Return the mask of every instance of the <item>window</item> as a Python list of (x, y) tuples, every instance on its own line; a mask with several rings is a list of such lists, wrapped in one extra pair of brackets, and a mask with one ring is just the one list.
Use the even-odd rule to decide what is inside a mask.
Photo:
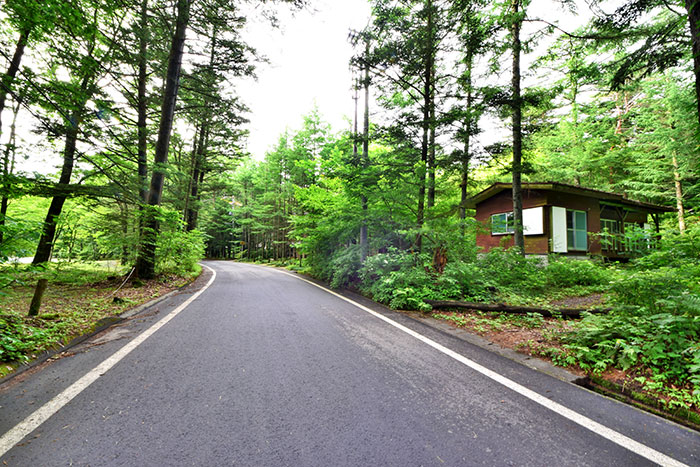
[(491, 216), (491, 228), (492, 234), (507, 234), (514, 233), (514, 228), (513, 215), (512, 211), (507, 213), (495, 214)]
[(587, 251), (587, 213), (584, 211), (566, 210), (567, 234), (567, 247), (571, 250)]
[(601, 219), (601, 243), (603, 251), (618, 251), (621, 249), (620, 222), (612, 219)]

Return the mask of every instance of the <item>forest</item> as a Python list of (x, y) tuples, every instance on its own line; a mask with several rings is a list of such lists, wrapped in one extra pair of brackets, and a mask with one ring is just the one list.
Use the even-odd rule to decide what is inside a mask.
[[(348, 96), (356, 105), (346, 128), (332, 128), (317, 109), (299, 117), (295, 127), (281, 134), (262, 158), (246, 152), (247, 112), (245, 97), (237, 94), (236, 83), (253, 75), (265, 58), (239, 34), (251, 15), (263, 15), (274, 23), (277, 10), (313, 7), (313, 2), (294, 0), (258, 3), (232, 0), (8, 1), (2, 2), (0, 116), (1, 153), (0, 196), (0, 303), (22, 287), (30, 296), (39, 277), (75, 276), (70, 266), (115, 261), (119, 278), (138, 282), (196, 274), (201, 258), (264, 262), (297, 270), (340, 288), (351, 288), (395, 309), (431, 312), (429, 301), (447, 299), (548, 307), (574, 297), (611, 310), (604, 314), (587, 314), (556, 337), (557, 346), (529, 344), (532, 352), (592, 374), (620, 368), (642, 389), (659, 394), (666, 407), (700, 410), (700, 100), (700, 3), (658, 0), (532, 2), (528, 0), (369, 0), (373, 15), (364, 29), (348, 31), (355, 52), (349, 63), (354, 76)], [(522, 183), (554, 182), (620, 194), (626, 198), (671, 208), (662, 217), (654, 248), (635, 251), (625, 261), (575, 260), (553, 254), (545, 261), (524, 255)], [(471, 197), (496, 182), (512, 182), (513, 243), (483, 253), (476, 245), (476, 233), (489, 228), (475, 220)], [(33, 335), (64, 336), (54, 320), (26, 320), (13, 308), (0, 312), (0, 362), (28, 359)], [(24, 172), (16, 167), (40, 153), (61, 154), (62, 166), (52, 175)], [(458, 323), (466, 319), (455, 313), (435, 313), (436, 317)], [(581, 25), (552, 18), (587, 18)], [(11, 261), (32, 256), (30, 266)]]

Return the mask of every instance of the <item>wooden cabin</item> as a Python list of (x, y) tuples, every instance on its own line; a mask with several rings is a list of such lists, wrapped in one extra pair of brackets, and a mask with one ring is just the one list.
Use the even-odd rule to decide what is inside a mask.
[[(651, 248), (653, 235), (636, 235), (636, 240), (632, 240), (624, 234), (632, 230), (645, 229), (651, 233), (659, 231), (659, 214), (666, 212), (673, 212), (673, 208), (631, 200), (617, 194), (559, 183), (522, 183), (524, 237), (526, 254), (541, 255), (556, 253), (572, 256), (600, 255), (613, 259), (622, 259), (630, 257), (636, 249)], [(512, 183), (497, 183), (470, 198), (470, 206), (476, 209), (476, 218), (485, 228), (478, 232), (476, 238), (477, 245), (485, 252), (497, 246), (508, 247), (513, 246), (513, 226)]]

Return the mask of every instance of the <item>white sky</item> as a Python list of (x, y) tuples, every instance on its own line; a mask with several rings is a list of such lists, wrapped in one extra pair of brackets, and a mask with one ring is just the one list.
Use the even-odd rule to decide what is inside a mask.
[(330, 123), (334, 132), (345, 128), (354, 111), (351, 88), (352, 80), (348, 65), (353, 52), (348, 39), (349, 29), (362, 29), (368, 22), (371, 13), (368, 0), (315, 0), (313, 6), (315, 11), (302, 11), (290, 16), (282, 7), (279, 14), (281, 29), (274, 30), (262, 21), (251, 20), (246, 38), (250, 44), (269, 59), (270, 63), (258, 66), (258, 82), (250, 81), (238, 86), (238, 93), (251, 109), (248, 148), (255, 158), (262, 159), (266, 151), (275, 145), (286, 128), (296, 129), (301, 125), (302, 117), (317, 105), (323, 119)]

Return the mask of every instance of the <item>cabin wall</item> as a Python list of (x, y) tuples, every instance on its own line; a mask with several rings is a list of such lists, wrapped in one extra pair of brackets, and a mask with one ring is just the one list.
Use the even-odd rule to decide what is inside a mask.
[[(492, 215), (507, 212), (513, 212), (512, 191), (505, 190), (477, 205), (475, 217), (482, 227), (476, 237), (477, 246), (481, 247), (486, 252), (493, 248), (498, 247), (508, 248), (514, 246), (514, 239), (512, 234), (499, 234), (493, 235), (490, 231), (490, 219)], [(549, 235), (550, 225), (549, 210), (545, 208), (543, 215), (543, 235), (528, 235), (524, 237), (526, 254), (547, 254), (549, 250)], [(543, 192), (535, 190), (523, 190), (523, 209), (527, 209), (546, 205), (546, 197)]]
[[(568, 256), (601, 255), (617, 259), (625, 257), (625, 251), (603, 251), (599, 235), (601, 231), (601, 217), (605, 219), (615, 219), (621, 221), (621, 230), (624, 231), (624, 223), (634, 223), (641, 226), (648, 221), (648, 212), (644, 207), (615, 203), (618, 207), (600, 203), (609, 203), (607, 194), (603, 193), (602, 199), (594, 195), (589, 196), (574, 192), (577, 187), (570, 187), (574, 193), (545, 189), (523, 189), (523, 209), (543, 207), (543, 235), (525, 235), (525, 254), (545, 255), (551, 252), (552, 225), (552, 207), (556, 206), (571, 210), (583, 211), (587, 213), (587, 233), (588, 251), (568, 251)], [(486, 252), (495, 247), (512, 247), (514, 243), (513, 234), (491, 234), (491, 215), (508, 212), (512, 212), (512, 190), (506, 189), (477, 204), (475, 217), (481, 227), (476, 236), (476, 245)]]
[[(585, 211), (587, 215), (588, 249), (587, 253), (597, 255), (601, 254), (602, 250), (600, 241), (597, 235), (601, 230), (600, 213), (600, 203), (598, 199), (566, 193), (549, 191), (547, 194), (547, 204), (551, 206), (557, 206), (572, 210)], [(580, 256), (582, 251), (571, 251), (567, 255)]]

